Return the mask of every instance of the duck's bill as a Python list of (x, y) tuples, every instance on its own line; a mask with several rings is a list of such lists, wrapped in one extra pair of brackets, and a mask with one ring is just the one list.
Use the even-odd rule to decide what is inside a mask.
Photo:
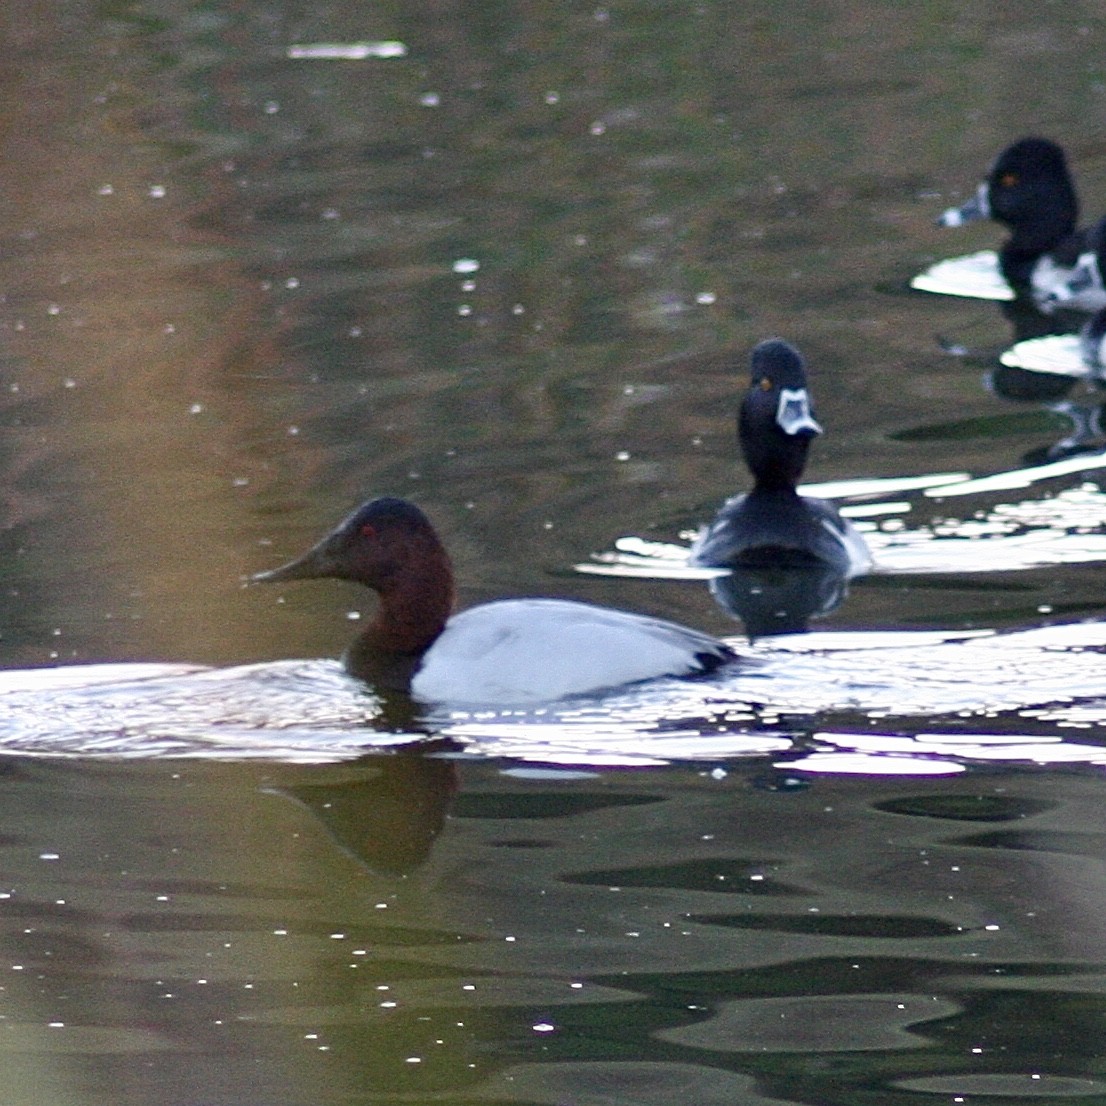
[(957, 207), (952, 207), (943, 212), (936, 220), (937, 225), (948, 227), (957, 227), (973, 222), (990, 218), (991, 214), (987, 185), (981, 184), (974, 195), (963, 204)]
[(781, 389), (776, 418), (777, 423), (784, 432), (793, 436), (803, 434), (811, 436), (819, 435), (823, 432), (821, 427), (813, 417), (811, 412), (809, 395), (806, 389), (786, 389)]
[(294, 580), (317, 579), (333, 575), (324, 547), (316, 547), (301, 557), (274, 569), (254, 574), (249, 577), (249, 583), (277, 583)]

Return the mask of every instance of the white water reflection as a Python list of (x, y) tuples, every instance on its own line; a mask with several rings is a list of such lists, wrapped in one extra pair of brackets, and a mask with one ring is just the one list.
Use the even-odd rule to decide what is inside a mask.
[[(0, 750), (36, 756), (189, 757), (317, 762), (355, 758), (370, 749), (437, 740), (470, 755), (573, 765), (644, 765), (766, 756), (801, 771), (948, 774), (971, 762), (1106, 765), (1106, 745), (1088, 741), (1106, 721), (1101, 674), (1106, 641), (1106, 622), (1049, 626), (1024, 632), (826, 632), (771, 638), (755, 644), (735, 641), (745, 663), (710, 679), (653, 681), (596, 697), (538, 707), (481, 711), (438, 708), (397, 725), (377, 696), (330, 661), (283, 662), (224, 669), (115, 665), (5, 673), (0, 688)], [(953, 720), (957, 728), (952, 736), (928, 733), (936, 722)]]
[(945, 295), (1006, 302), (1014, 299), (1014, 293), (1002, 275), (997, 251), (987, 249), (971, 254), (939, 261), (911, 279), (910, 286), (917, 290)]
[[(840, 510), (861, 530), (874, 558), (873, 573), (962, 573), (1024, 570), (1045, 566), (1106, 560), (1106, 495), (1096, 483), (1087, 481), (1038, 498), (982, 506), (965, 515), (931, 518), (916, 527), (908, 525), (917, 505), (900, 498), (871, 501), (868, 497), (918, 490), (924, 498), (919, 506), (931, 515), (934, 501), (1031, 487), (1056, 478), (1106, 467), (1106, 455), (1072, 457), (1043, 465), (1013, 469), (973, 480), (966, 474), (943, 474), (902, 480), (841, 482), (802, 486), (801, 494), (844, 500)], [(591, 555), (593, 560), (573, 566), (581, 574), (682, 580), (709, 579), (725, 574), (725, 570), (694, 568), (687, 563), (694, 532), (684, 532), (682, 542), (657, 542), (630, 535), (617, 538), (612, 549)]]
[(1071, 377), (1077, 379), (1086, 379), (1092, 376), (1092, 370), (1084, 361), (1079, 334), (1051, 335), (1019, 341), (999, 356), (1001, 364), (1013, 368), (1021, 368), (1029, 371)]
[(305, 43), (289, 46), (286, 53), (288, 58), (294, 60), (354, 60), (404, 58), (408, 53), (408, 48), (404, 43), (393, 40), (385, 41), (362, 41), (347, 43)]

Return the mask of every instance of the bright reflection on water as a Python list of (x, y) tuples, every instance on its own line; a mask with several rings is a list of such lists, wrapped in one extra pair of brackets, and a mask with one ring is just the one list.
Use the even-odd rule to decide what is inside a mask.
[[(381, 701), (332, 662), (290, 662), (214, 670), (112, 666), (6, 673), (0, 692), (0, 740), (8, 751), (41, 756), (175, 757), (323, 762), (355, 757), (372, 748), (442, 743), (465, 754), (572, 765), (657, 765), (676, 760), (705, 761), (778, 756), (797, 770), (945, 774), (973, 761), (1106, 764), (1106, 748), (1054, 735), (1030, 735), (1022, 720), (1041, 719), (1074, 731), (1106, 722), (1106, 700), (1101, 699), (1102, 652), (1106, 650), (1106, 623), (1081, 623), (999, 635), (986, 632), (828, 632), (768, 637), (754, 644), (734, 641), (744, 658), (732, 671), (697, 680), (660, 679), (597, 697), (527, 708), (428, 710)], [(942, 738), (916, 732), (935, 722), (956, 723), (956, 731)], [(835, 720), (850, 732), (826, 730)], [(1001, 721), (1003, 736), (989, 732)]]
[[(1010, 571), (1054, 564), (1090, 562), (1106, 559), (1106, 494), (1093, 482), (1062, 489), (1050, 496), (981, 507), (969, 517), (938, 517), (917, 528), (910, 527), (911, 501), (901, 499), (881, 500), (880, 495), (920, 490), (925, 497), (939, 501), (1029, 487), (1049, 479), (1106, 466), (1106, 457), (1079, 457), (973, 479), (965, 475), (945, 474), (884, 481), (839, 481), (832, 484), (804, 485), (800, 493), (841, 501), (842, 514), (853, 519), (873, 553), (875, 573), (933, 573)], [(593, 561), (575, 565), (577, 571), (586, 574), (672, 579), (713, 579), (722, 571), (688, 566), (689, 546), (625, 537), (616, 540), (614, 550), (595, 554)]]

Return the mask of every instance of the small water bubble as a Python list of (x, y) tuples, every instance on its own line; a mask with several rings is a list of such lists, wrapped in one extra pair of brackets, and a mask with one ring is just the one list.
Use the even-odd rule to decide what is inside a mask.
[(205, 407), (200, 403), (192, 403), (189, 408), (189, 413), (193, 415), (197, 415), (203, 412)]
[(265, 103), (264, 108), (265, 113), (271, 115), (278, 113), (280, 110), (280, 103), (274, 100), (270, 100)]
[(114, 187), (109, 183), (105, 183), (99, 187), (97, 191), (99, 196), (110, 196), (114, 194)]
[(461, 304), (457, 310), (457, 314), (461, 317), (469, 317), (472, 313), (472, 306), (467, 304)]
[(615, 459), (620, 462), (625, 462), (629, 460), (631, 456), (630, 452), (625, 450), (616, 452)]
[(466, 293), (476, 291), (476, 282), (471, 280), (462, 281), (461, 290)]
[(546, 104), (554, 105), (560, 102), (560, 94), (556, 91), (551, 90), (546, 92), (544, 97)]
[(335, 208), (326, 208), (321, 213), (321, 218), (324, 220), (336, 220), (340, 218), (340, 212)]
[(150, 186), (147, 193), (150, 198), (158, 199), (166, 197), (167, 190), (164, 185), (156, 184)]
[(452, 272), (459, 274), (468, 274), (477, 272), (480, 268), (480, 261), (470, 258), (461, 258), (454, 261), (452, 265)]
[(594, 136), (600, 136), (606, 133), (606, 124), (601, 121), (594, 121), (589, 127), (589, 133)]
[(290, 290), (294, 290), (300, 287), (300, 279), (295, 277), (290, 277), (285, 282), (285, 287)]
[(695, 298), (695, 302), (700, 305), (711, 305), (715, 303), (717, 298), (713, 292), (705, 291), (697, 294)]
[(421, 106), (428, 107), (436, 107), (440, 105), (441, 101), (440, 93), (429, 91), (420, 95), (418, 101)]
[(359, 326), (352, 326), (348, 332), (349, 337), (358, 338), (363, 335), (363, 329)]

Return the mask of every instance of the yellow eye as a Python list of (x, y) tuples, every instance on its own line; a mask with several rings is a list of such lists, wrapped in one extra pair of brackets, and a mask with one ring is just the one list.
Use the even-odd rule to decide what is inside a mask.
[(1013, 187), (1018, 183), (1019, 179), (1018, 174), (1012, 172), (1008, 172), (1001, 175), (999, 183), (1003, 187)]
[(759, 381), (758, 387), (764, 391), (768, 391), (772, 389), (772, 381), (767, 377), (762, 377)]

